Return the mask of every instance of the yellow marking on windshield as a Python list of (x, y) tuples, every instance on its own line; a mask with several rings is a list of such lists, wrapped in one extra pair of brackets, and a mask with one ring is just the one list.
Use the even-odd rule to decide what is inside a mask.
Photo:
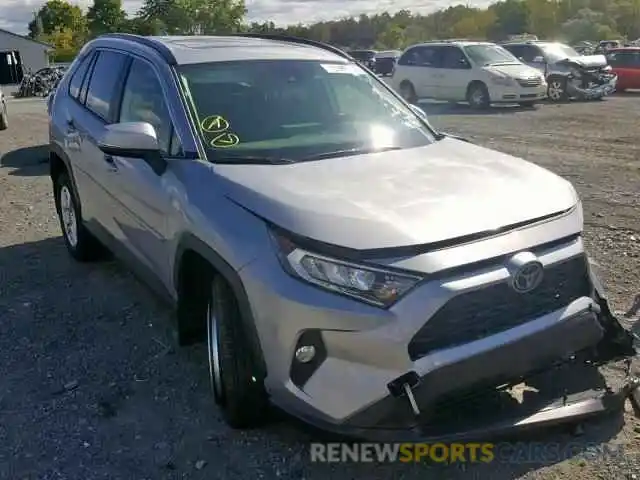
[(203, 131), (210, 133), (218, 133), (226, 131), (229, 127), (229, 122), (223, 117), (219, 115), (212, 115), (208, 116), (201, 121), (201, 127)]
[(215, 148), (228, 148), (237, 145), (240, 141), (238, 136), (236, 134), (228, 132), (224, 132), (217, 136), (212, 140), (211, 139), (210, 145)]

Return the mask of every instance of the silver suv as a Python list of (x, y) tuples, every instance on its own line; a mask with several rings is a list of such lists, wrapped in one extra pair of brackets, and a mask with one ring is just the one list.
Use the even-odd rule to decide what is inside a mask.
[[(50, 105), (50, 170), (58, 215), (68, 251), (78, 261), (98, 260), (107, 252), (114, 252), (176, 306), (176, 338), (183, 345), (206, 340), (213, 396), (232, 427), (251, 427), (263, 421), (270, 402), (303, 419), (330, 430), (368, 436), (431, 425), (431, 407), (449, 395), (481, 385), (506, 385), (619, 335), (619, 325), (610, 314), (584, 252), (582, 206), (571, 183), (535, 165), (435, 131), (420, 110), (406, 103), (384, 83), (336, 48), (307, 40), (267, 35), (212, 37), (143, 37), (115, 33), (88, 42), (62, 80)], [(584, 409), (576, 406), (555, 412), (553, 419), (576, 418)], [(511, 427), (521, 426), (521, 418), (508, 422)]]

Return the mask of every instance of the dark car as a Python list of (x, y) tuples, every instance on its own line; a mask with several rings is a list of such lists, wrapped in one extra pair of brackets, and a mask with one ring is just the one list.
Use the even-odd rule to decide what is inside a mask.
[(376, 56), (377, 52), (374, 50), (352, 50), (348, 52), (350, 56), (360, 63), (364, 65), (370, 69), (375, 71), (376, 65)]
[(375, 68), (375, 72), (380, 75), (384, 76), (392, 74), (397, 60), (400, 56), (402, 52), (394, 50), (392, 51), (386, 51), (377, 53), (375, 59), (376, 63)]

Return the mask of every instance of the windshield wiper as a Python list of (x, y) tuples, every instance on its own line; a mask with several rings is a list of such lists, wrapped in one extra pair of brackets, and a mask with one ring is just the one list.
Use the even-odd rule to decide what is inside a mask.
[(309, 161), (332, 158), (364, 154), (386, 152), (384, 151), (401, 150), (403, 147), (391, 146), (389, 147), (375, 148), (371, 147), (367, 148), (357, 148), (345, 149), (333, 151), (325, 152), (317, 154), (302, 158), (300, 161)]
[(267, 165), (281, 165), (294, 163), (294, 160), (282, 157), (262, 156), (236, 155), (223, 155), (221, 156), (216, 156), (210, 160), (214, 163), (227, 164), (244, 164)]

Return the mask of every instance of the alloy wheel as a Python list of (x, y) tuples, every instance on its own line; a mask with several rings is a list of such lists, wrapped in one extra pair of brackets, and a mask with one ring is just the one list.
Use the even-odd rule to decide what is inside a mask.
[(78, 232), (77, 217), (73, 200), (72, 195), (67, 185), (63, 185), (60, 189), (60, 212), (62, 220), (64, 234), (69, 244), (74, 248), (78, 246)]
[(563, 85), (558, 81), (554, 81), (549, 84), (548, 89), (548, 95), (551, 100), (557, 101), (561, 99), (563, 95), (564, 91)]
[(209, 375), (215, 399), (218, 404), (222, 403), (222, 380), (220, 356), (219, 321), (214, 304), (215, 298), (212, 291), (212, 295), (207, 307), (207, 346), (209, 365)]

